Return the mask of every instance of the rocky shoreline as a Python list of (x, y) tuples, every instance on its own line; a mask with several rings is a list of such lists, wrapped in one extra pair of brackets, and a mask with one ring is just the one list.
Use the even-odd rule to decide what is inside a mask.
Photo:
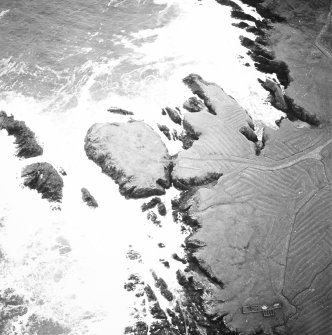
[[(331, 274), (330, 230), (332, 194), (332, 163), (331, 116), (327, 111), (331, 103), (327, 96), (322, 104), (310, 100), (318, 92), (313, 89), (307, 90), (308, 97), (301, 95), (310, 85), (303, 78), (302, 70), (293, 71), (299, 51), (279, 51), (288, 29), (297, 36), (300, 24), (295, 16), (307, 17), (300, 9), (312, 8), (301, 0), (287, 2), (260, 0), (242, 0), (243, 4), (251, 6), (264, 18), (259, 20), (244, 11), (240, 5), (230, 0), (216, 0), (219, 4), (231, 7), (235, 26), (255, 35), (255, 39), (241, 36), (241, 44), (247, 48), (257, 70), (275, 76), (259, 82), (270, 94), (269, 103), (286, 115), (276, 122), (277, 130), (265, 126), (260, 137), (253, 120), (243, 107), (222, 88), (197, 74), (190, 74), (182, 80), (194, 95), (183, 103), (183, 109), (166, 107), (161, 112), (183, 130), (180, 134), (164, 125), (157, 125), (167, 140), (180, 140), (184, 149), (172, 157), (159, 134), (149, 124), (132, 119), (127, 122), (100, 123), (92, 125), (86, 134), (84, 146), (87, 157), (119, 185), (119, 192), (128, 199), (149, 199), (140, 207), (154, 225), (161, 226), (159, 218), (167, 216), (167, 209), (161, 198), (171, 186), (182, 192), (180, 197), (172, 201), (173, 220), (190, 231), (183, 247), (186, 253), (185, 259), (173, 253), (173, 259), (185, 265), (184, 271), (178, 270), (175, 275), (182, 292), (173, 292), (165, 280), (152, 270), (153, 286), (146, 282), (137, 274), (130, 275), (124, 286), (125, 290), (132, 293), (142, 304), (141, 316), (137, 311), (137, 322), (124, 330), (127, 335), (185, 335), (260, 334), (327, 335), (330, 325)], [(62, 177), (52, 165), (46, 162), (36, 162), (24, 167), (21, 174), (24, 186), (34, 189), (51, 202), (61, 203), (64, 184)], [(43, 149), (38, 143), (34, 134), (25, 124), (0, 112), (0, 127), (16, 138), (17, 156), (26, 159), (43, 155)], [(0, 332), (8, 332), (12, 320), (27, 313), (29, 303), (9, 289), (0, 293)], [(52, 320), (31, 314), (25, 327), (32, 333), (65, 335), (71, 331)], [(311, 54), (313, 63), (306, 65), (314, 70), (332, 72), (322, 55)], [(303, 35), (317, 31), (327, 50), (330, 44), (326, 42), (326, 24), (322, 29), (318, 23), (304, 31)], [(98, 208), (98, 202), (86, 188), (81, 188), (82, 199), (88, 207)], [(127, 116), (135, 113), (112, 106), (108, 112)], [(140, 255), (131, 249), (127, 257), (134, 262), (140, 262)], [(319, 12), (327, 8), (327, 1), (321, 0), (317, 8)], [(324, 76), (315, 81), (315, 88), (323, 86)], [(164, 267), (171, 268), (168, 259), (160, 259)], [(163, 308), (160, 299), (167, 301), (169, 308)], [(323, 98), (326, 92), (324, 87), (318, 96)], [(150, 323), (143, 319), (149, 314), (152, 318)]]
[[(163, 114), (167, 114), (174, 123), (183, 126), (184, 150), (172, 158), (171, 184), (184, 192), (179, 201), (174, 202), (174, 218), (179, 218), (193, 230), (186, 242), (187, 258), (185, 262), (188, 266), (185, 272), (177, 274), (178, 281), (183, 288), (186, 307), (167, 312), (173, 323), (167, 323), (165, 316), (154, 315), (160, 325), (155, 329), (151, 327), (150, 334), (181, 334), (188, 330), (190, 334), (226, 334), (230, 333), (253, 334), (325, 334), (329, 325), (328, 299), (330, 262), (327, 245), (316, 246), (315, 241), (324, 237), (328, 229), (327, 222), (331, 217), (329, 207), (331, 192), (331, 130), (325, 114), (301, 107), (286, 89), (298, 84), (285, 62), (277, 59), (271, 45), (273, 23), (287, 22), (280, 14), (276, 14), (261, 1), (255, 7), (258, 12), (266, 17), (266, 21), (259, 21), (244, 13), (239, 6), (230, 1), (217, 1), (232, 6), (234, 18), (248, 21), (256, 26), (241, 21), (238, 26), (258, 36), (255, 41), (242, 37), (240, 42), (248, 48), (257, 69), (265, 73), (275, 74), (281, 83), (268, 79), (260, 84), (270, 92), (270, 101), (273, 106), (285, 113), (285, 117), (275, 121), (279, 128), (275, 130), (265, 127), (262, 138), (258, 140), (252, 120), (244, 110), (216, 84), (207, 82), (197, 75), (190, 75), (183, 80), (195, 96), (183, 105), (187, 112), (180, 114), (174, 109), (164, 109)], [(128, 334), (148, 334), (149, 328), (137, 323), (136, 328), (127, 329)], [(170, 139), (170, 129), (160, 126), (160, 130)], [(301, 245), (312, 251), (306, 253)], [(309, 221), (308, 217), (315, 217), (315, 221)]]
[[(331, 167), (328, 163), (331, 155), (330, 125), (322, 123), (318, 126), (298, 127), (297, 123), (285, 118), (278, 122), (279, 130), (264, 128), (262, 144), (258, 144), (253, 123), (246, 111), (217, 85), (204, 80), (198, 75), (192, 74), (184, 78), (184, 82), (207, 107), (193, 113), (189, 111), (184, 113), (181, 120), (184, 134), (187, 128), (198, 135), (188, 148), (173, 157), (168, 157), (167, 164), (172, 165), (168, 186), (172, 185), (183, 191), (180, 201), (173, 203), (174, 218), (179, 218), (193, 230), (186, 242), (187, 258), (183, 260), (174, 257), (188, 266), (185, 272), (177, 272), (178, 281), (184, 290), (185, 308), (177, 307), (177, 312), (168, 311), (174, 325), (169, 323), (156, 299), (150, 311), (157, 321), (149, 330), (151, 334), (168, 333), (179, 334), (185, 322), (190, 334), (225, 334), (235, 332), (246, 334), (258, 333), (299, 334), (314, 330), (325, 331), (327, 324), (327, 313), (320, 311), (320, 307), (311, 306), (310, 313), (321, 316), (319, 325), (309, 313), (307, 305), (313, 299), (319, 299), (322, 306), (328, 307), (325, 294), (329, 288), (328, 277), (330, 258), (325, 256), (328, 251), (326, 244), (313, 248), (316, 238), (323, 238), (328, 227), (331, 180)], [(86, 141), (87, 156), (91, 155), (91, 147), (105, 150), (102, 157), (113, 155), (111, 160), (114, 169), (121, 172), (121, 180), (137, 181), (141, 176), (141, 170), (131, 170), (131, 175), (124, 172), (128, 167), (113, 156), (124, 148), (122, 142), (112, 142), (109, 153), (103, 142), (111, 140), (109, 135), (91, 137), (89, 130)], [(124, 162), (132, 162), (137, 169), (137, 158), (143, 154), (138, 148), (147, 150), (151, 134), (151, 128), (139, 126), (139, 146), (129, 147), (126, 151), (131, 157)], [(139, 323), (136, 328), (127, 328), (127, 333), (147, 334), (149, 327), (144, 327)], [(155, 198), (141, 208), (145, 211), (160, 205), (160, 200)], [(105, 126), (125, 129), (128, 136), (137, 136), (136, 132), (128, 132), (127, 123)], [(105, 165), (105, 158), (99, 160), (96, 154), (93, 159), (104, 170), (111, 169)], [(281, 102), (285, 101), (285, 96), (277, 87), (273, 95)], [(302, 267), (293, 272), (298, 263), (306, 264), (315, 258), (315, 265)], [(252, 306), (261, 307), (260, 313), (242, 312)], [(124, 187), (121, 192), (126, 197), (132, 197), (132, 188)], [(316, 216), (315, 222), (307, 221), (306, 212)], [(311, 253), (304, 253), (297, 243), (304, 244)], [(157, 225), (159, 219), (152, 213), (148, 217)], [(149, 197), (152, 191), (138, 193), (143, 197)], [(310, 120), (310, 116), (302, 109), (304, 119)], [(325, 274), (317, 284), (316, 275)], [(165, 163), (165, 153), (157, 162)], [(264, 305), (271, 315), (264, 316)], [(308, 230), (313, 230), (315, 238), (311, 236)], [(117, 175), (109, 174), (117, 182)], [(312, 296), (303, 295), (307, 290)], [(150, 179), (149, 175), (144, 173), (144, 178)], [(148, 150), (145, 159), (149, 160)]]

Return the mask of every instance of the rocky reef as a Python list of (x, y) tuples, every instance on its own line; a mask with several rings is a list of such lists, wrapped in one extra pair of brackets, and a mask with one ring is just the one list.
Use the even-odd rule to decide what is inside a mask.
[(42, 198), (48, 199), (51, 202), (61, 202), (62, 196), (62, 191), (64, 184), (62, 178), (54, 167), (50, 164), (46, 162), (42, 162), (38, 163), (34, 163), (26, 166), (22, 171), (21, 175), (24, 180), (24, 185), (32, 189), (37, 190), (37, 192), (42, 194)]
[(142, 198), (155, 195), (160, 195), (165, 194), (165, 189), (170, 187), (170, 179), (171, 161), (166, 147), (159, 136), (152, 128), (143, 122), (139, 121), (130, 121), (126, 123), (115, 123), (95, 124), (89, 129), (85, 139), (85, 150), (88, 157), (101, 167), (103, 172), (115, 180), (119, 187), (121, 194), (129, 198)]
[(10, 135), (15, 137), (15, 143), (17, 146), (17, 157), (28, 158), (39, 156), (43, 154), (43, 149), (38, 143), (35, 136), (34, 132), (30, 130), (24, 122), (15, 120), (13, 116), (8, 116), (5, 112), (1, 111), (0, 114), (0, 130), (4, 129)]

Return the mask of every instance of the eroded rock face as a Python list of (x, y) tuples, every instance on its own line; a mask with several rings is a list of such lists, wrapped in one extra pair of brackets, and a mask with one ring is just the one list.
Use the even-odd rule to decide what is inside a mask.
[(50, 164), (46, 162), (40, 163), (34, 163), (27, 166), (23, 169), (21, 175), (24, 179), (24, 186), (37, 190), (37, 192), (42, 194), (42, 198), (46, 198), (51, 202), (61, 202), (62, 196), (62, 191), (64, 184), (62, 178), (54, 167)]
[[(180, 153), (174, 163), (173, 180), (185, 183), (188, 190), (182, 198), (178, 207), (183, 209), (183, 218), (196, 230), (187, 242), (187, 247), (190, 252), (189, 263), (199, 281), (204, 282), (206, 295), (201, 296), (208, 315), (224, 316), (224, 322), (232, 330), (246, 335), (261, 331), (269, 335), (278, 329), (279, 334), (325, 334), (330, 322), (330, 293), (332, 288), (330, 279), (332, 259), (330, 251), (331, 241), (330, 227), (332, 194), (331, 175), (332, 166), (326, 163), (331, 155), (331, 129), (327, 127), (320, 128), (297, 128), (288, 120), (281, 121), (279, 130), (265, 129), (265, 146), (260, 155), (255, 155), (254, 144), (239, 131), (244, 126), (251, 128), (251, 123), (243, 109), (217, 85), (205, 81), (198, 76), (192, 75), (184, 80), (199, 97), (203, 99), (214, 114), (208, 112), (186, 113), (184, 117), (200, 135), (190, 148)], [(257, 313), (244, 313), (243, 306), (272, 306), (272, 316), (266, 318), (262, 311)], [(218, 177), (213, 181), (208, 178), (213, 173)], [(280, 306), (273, 310), (273, 304)]]
[(143, 122), (139, 121), (133, 121), (125, 123), (113, 123), (95, 124), (89, 129), (85, 139), (85, 150), (88, 157), (101, 167), (103, 172), (113, 178), (119, 186), (121, 194), (129, 198), (142, 198), (155, 195), (160, 195), (165, 194), (165, 188), (170, 187), (170, 159), (167, 149), (158, 134), (155, 133), (152, 128)]
[(6, 112), (0, 111), (0, 130), (4, 129), (9, 133), (7, 134), (15, 137), (15, 143), (17, 146), (17, 156), (19, 157), (26, 158), (35, 157), (43, 154), (43, 149), (38, 143), (35, 137), (35, 135), (27, 126), (24, 121), (19, 121), (15, 120), (13, 116), (7, 116)]

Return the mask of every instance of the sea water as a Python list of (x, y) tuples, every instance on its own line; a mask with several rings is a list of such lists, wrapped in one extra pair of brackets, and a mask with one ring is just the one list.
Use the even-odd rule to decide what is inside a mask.
[[(126, 122), (128, 117), (111, 114), (106, 110), (112, 105), (135, 112), (134, 119), (144, 120), (158, 132), (157, 123), (165, 123), (174, 128), (161, 114), (162, 107), (180, 107), (191, 94), (181, 81), (188, 73), (199, 73), (205, 80), (216, 82), (248, 111), (258, 126), (262, 123), (273, 127), (281, 114), (265, 102), (267, 95), (256, 79), (266, 77), (257, 71), (239, 40), (240, 35), (253, 36), (231, 25), (236, 21), (230, 17), (230, 8), (222, 6), (212, 0), (0, 0), (0, 109), (25, 122), (36, 134), (44, 149), (44, 156), (22, 160), (15, 157), (14, 139), (0, 130), (0, 290), (10, 287), (29, 301), (29, 312), (13, 325), (19, 334), (24, 333), (24, 323), (32, 313), (53, 319), (71, 330), (70, 334), (92, 335), (123, 334), (123, 328), (133, 323), (133, 310), (137, 307), (133, 294), (124, 290), (124, 283), (130, 274), (135, 273), (146, 283), (153, 285), (152, 270), (165, 279), (174, 294), (180, 291), (175, 274), (176, 270), (185, 268), (183, 264), (172, 259), (171, 254), (184, 255), (182, 244), (188, 233), (183, 231), (180, 222), (174, 222), (171, 213), (171, 199), (179, 195), (173, 188), (163, 198), (169, 214), (162, 220), (162, 227), (154, 226), (140, 209), (142, 200), (126, 200), (120, 195), (114, 182), (101, 172), (100, 168), (88, 159), (84, 151), (84, 137), (89, 127), (96, 122)], [(64, 171), (64, 194), (60, 209), (44, 200), (35, 192), (23, 187), (20, 172), (28, 163), (45, 161)], [(99, 207), (95, 209), (88, 208), (81, 200), (81, 187), (86, 187), (98, 201)], [(161, 134), (172, 155), (181, 149), (180, 143), (168, 140)], [(135, 250), (141, 255), (142, 263), (134, 262), (127, 257), (128, 250)], [(168, 260), (171, 265), (169, 270), (161, 264), (160, 259)], [(253, 10), (243, 6), (252, 15), (259, 17)], [(167, 308), (167, 302), (160, 298), (161, 306)], [(158, 248), (158, 243), (164, 243), (166, 248)]]

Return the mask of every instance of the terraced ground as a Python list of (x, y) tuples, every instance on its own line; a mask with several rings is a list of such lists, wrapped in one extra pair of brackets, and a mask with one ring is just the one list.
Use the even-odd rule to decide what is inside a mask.
[[(201, 185), (194, 194), (186, 200), (190, 216), (196, 219), (201, 227), (189, 238), (205, 246), (197, 249), (193, 254), (202, 270), (201, 279), (210, 278), (204, 298), (209, 313), (223, 315), (227, 326), (244, 334), (250, 334), (261, 330), (268, 334), (275, 333), (298, 335), (329, 334), (331, 329), (331, 259), (332, 241), (331, 237), (332, 203), (331, 181), (332, 169), (331, 159), (332, 155), (331, 127), (325, 126), (314, 128), (296, 128), (295, 124), (286, 119), (282, 121), (278, 130), (267, 129), (261, 145), (242, 128), (251, 126), (250, 119), (244, 110), (216, 84), (209, 83), (196, 75), (190, 75), (184, 81), (205, 103), (209, 110), (196, 113), (185, 113), (184, 120), (200, 137), (190, 148), (180, 153), (175, 162), (172, 177), (184, 187)], [(271, 306), (276, 303), (280, 304), (268, 318), (261, 312), (244, 313), (243, 306)], [(204, 178), (208, 178), (209, 184), (204, 185)]]

